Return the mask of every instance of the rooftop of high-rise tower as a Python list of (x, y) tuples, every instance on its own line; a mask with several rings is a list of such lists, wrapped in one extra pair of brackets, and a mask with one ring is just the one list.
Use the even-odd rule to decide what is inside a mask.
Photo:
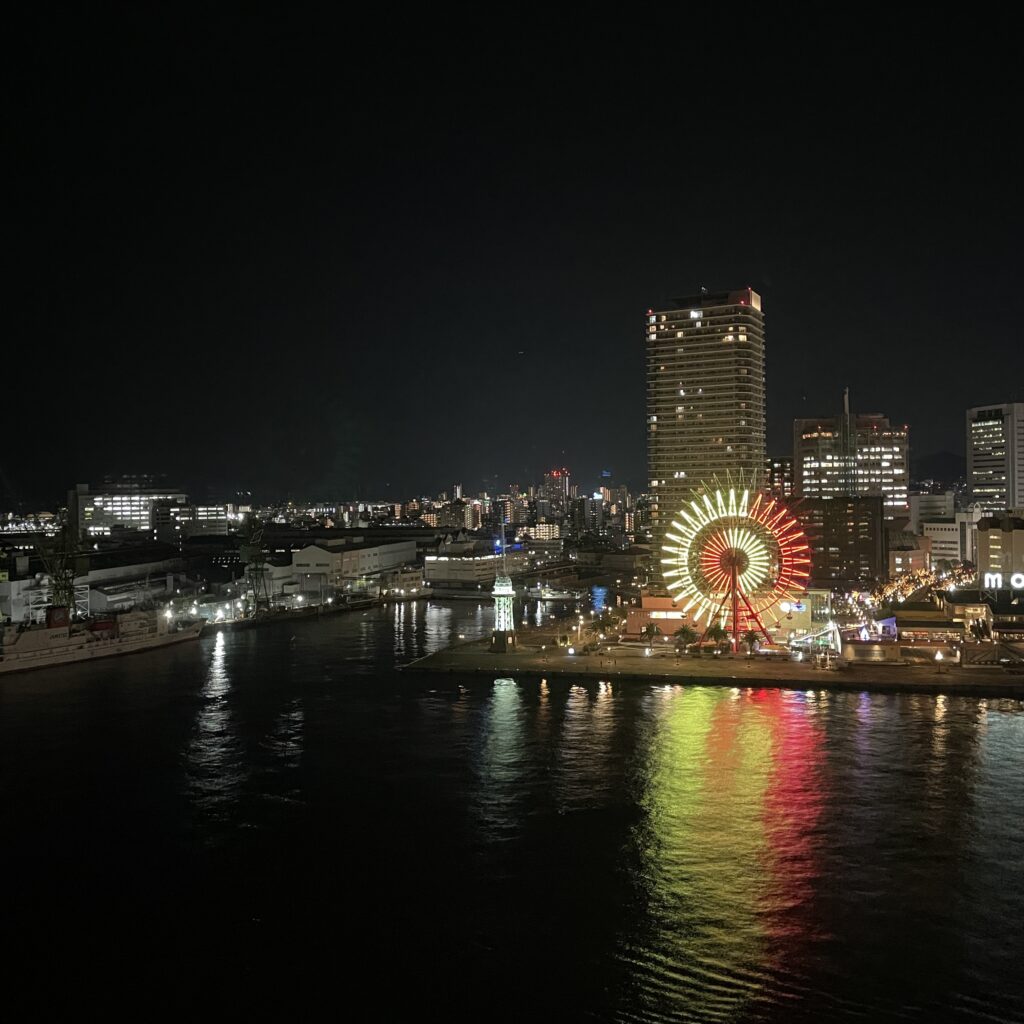
[(736, 290), (717, 292), (710, 292), (703, 289), (695, 295), (679, 298), (672, 298), (670, 308), (679, 309), (696, 308), (702, 306), (747, 305), (759, 311), (761, 310), (761, 295), (749, 287)]

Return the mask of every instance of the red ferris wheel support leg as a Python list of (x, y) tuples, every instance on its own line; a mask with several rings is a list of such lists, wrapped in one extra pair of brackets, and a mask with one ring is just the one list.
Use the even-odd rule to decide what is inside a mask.
[(739, 611), (740, 591), (737, 578), (737, 567), (734, 560), (731, 569), (731, 579), (730, 583), (731, 587), (732, 607), (732, 649), (734, 654), (738, 653), (739, 641)]
[(756, 622), (761, 633), (767, 642), (771, 643), (771, 639), (762, 621), (752, 607), (745, 594), (740, 593), (744, 603), (748, 610), (753, 621)]
[(698, 646), (703, 644), (708, 630), (714, 621), (719, 618), (721, 611), (729, 597), (728, 592), (723, 597), (718, 607), (715, 612), (714, 616), (708, 619), (708, 623), (703, 632), (702, 632), (698, 641)]

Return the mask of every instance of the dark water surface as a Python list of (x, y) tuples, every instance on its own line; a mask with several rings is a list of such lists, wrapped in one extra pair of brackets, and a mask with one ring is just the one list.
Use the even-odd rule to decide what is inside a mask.
[(677, 686), (399, 675), (393, 666), (489, 626), (490, 609), (453, 603), (411, 605), (216, 636), (163, 653), (0, 680), (0, 851), (6, 980), (43, 994), (64, 985), (102, 999), (154, 1006), (181, 1001), (199, 1013), (215, 996), (251, 1013), (274, 1006), (292, 1020), (314, 1004), (357, 1019), (581, 1019), (731, 1021), (1024, 1020), (1024, 705), (1017, 701), (740, 690)]

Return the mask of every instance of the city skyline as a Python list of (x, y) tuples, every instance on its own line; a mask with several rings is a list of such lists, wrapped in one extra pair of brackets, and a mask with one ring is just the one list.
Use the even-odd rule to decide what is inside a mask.
[[(5, 396), (11, 435), (0, 469), (5, 502), (49, 503), (68, 486), (109, 473), (162, 471), (192, 488), (250, 489), (267, 496), (418, 493), (452, 479), (509, 482), (566, 463), (583, 479), (608, 468), (636, 488), (646, 475), (639, 316), (697, 288), (751, 287), (764, 297), (772, 343), (767, 354), (767, 452), (785, 455), (794, 418), (836, 415), (847, 385), (858, 409), (881, 410), (914, 430), (916, 458), (945, 450), (963, 456), (962, 409), (1019, 400), (1023, 366), (1013, 309), (1020, 213), (998, 61), (974, 85), (991, 93), (977, 106), (922, 55), (900, 55), (900, 105), (881, 81), (854, 90), (846, 76), (856, 63), (799, 52), (823, 78), (822, 88), (796, 94), (768, 78), (753, 105), (742, 82), (701, 92), (714, 59), (701, 54), (683, 71), (651, 67), (637, 50), (598, 39), (593, 60), (534, 40), (539, 58), (530, 71), (467, 52), (454, 75), (417, 38), (389, 35), (389, 75), (383, 80), (371, 50), (307, 54), (301, 66), (281, 39), (294, 29), (284, 17), (236, 20), (213, 13), (199, 36), (172, 15), (105, 23), (102, 14), (35, 25), (13, 61), (28, 87), (10, 118), (16, 196), (10, 386)], [(995, 341), (1008, 352), (1003, 374), (965, 355)], [(948, 124), (970, 108), (972, 145)], [(795, 44), (780, 33), (770, 64)], [(696, 146), (716, 152), (716, 159), (689, 159)]]
[(477, 1021), (1010, 1021), (1024, 1008), (1024, 886), (1017, 884), (1024, 839), (1024, 349), (1016, 316), (1021, 227), (1014, 34), (960, 19), (790, 10), (603, 18), (550, 9), (341, 10), (318, 5), (35, 5), (17, 6), (7, 20), (8, 322), (0, 365), (0, 757), (12, 1005), (95, 1004), (114, 1016), (151, 1003), (293, 1019), (325, 1004), (339, 1014)]

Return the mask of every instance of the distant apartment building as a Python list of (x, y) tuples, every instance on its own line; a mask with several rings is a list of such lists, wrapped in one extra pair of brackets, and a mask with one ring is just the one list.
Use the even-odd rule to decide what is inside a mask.
[(999, 512), (1024, 507), (1024, 402), (971, 408), (966, 411), (967, 482), (970, 500), (981, 505), (986, 512)]
[(548, 540), (561, 538), (562, 534), (562, 528), (561, 524), (555, 523), (538, 523), (534, 525), (524, 527), (519, 531), (517, 531), (517, 535), (529, 536), (535, 540)]
[(645, 320), (647, 375), (647, 441), (651, 521), (659, 550), (665, 530), (694, 488), (730, 473), (762, 478), (765, 468), (765, 321), (760, 295), (748, 287), (728, 292), (710, 293), (702, 289), (699, 294), (673, 300), (668, 308), (648, 310)]
[(460, 498), (454, 500), (443, 507), (438, 518), (438, 524), (443, 527), (450, 527), (470, 529), (478, 529), (481, 524), (481, 507), (479, 502), (468, 502)]
[(887, 417), (879, 413), (852, 414), (847, 404), (845, 411), (836, 417), (804, 418), (794, 420), (794, 494), (807, 498), (829, 498), (843, 496), (881, 497), (885, 519), (908, 515), (909, 447), (909, 427), (892, 425)]
[(570, 518), (572, 531), (577, 536), (585, 533), (598, 534), (602, 533), (604, 529), (604, 502), (599, 498), (588, 498), (580, 497), (572, 501)]
[(556, 509), (564, 511), (568, 508), (569, 502), (575, 491), (570, 472), (567, 468), (554, 468), (545, 473), (543, 481), (537, 490), (537, 496), (547, 501)]

